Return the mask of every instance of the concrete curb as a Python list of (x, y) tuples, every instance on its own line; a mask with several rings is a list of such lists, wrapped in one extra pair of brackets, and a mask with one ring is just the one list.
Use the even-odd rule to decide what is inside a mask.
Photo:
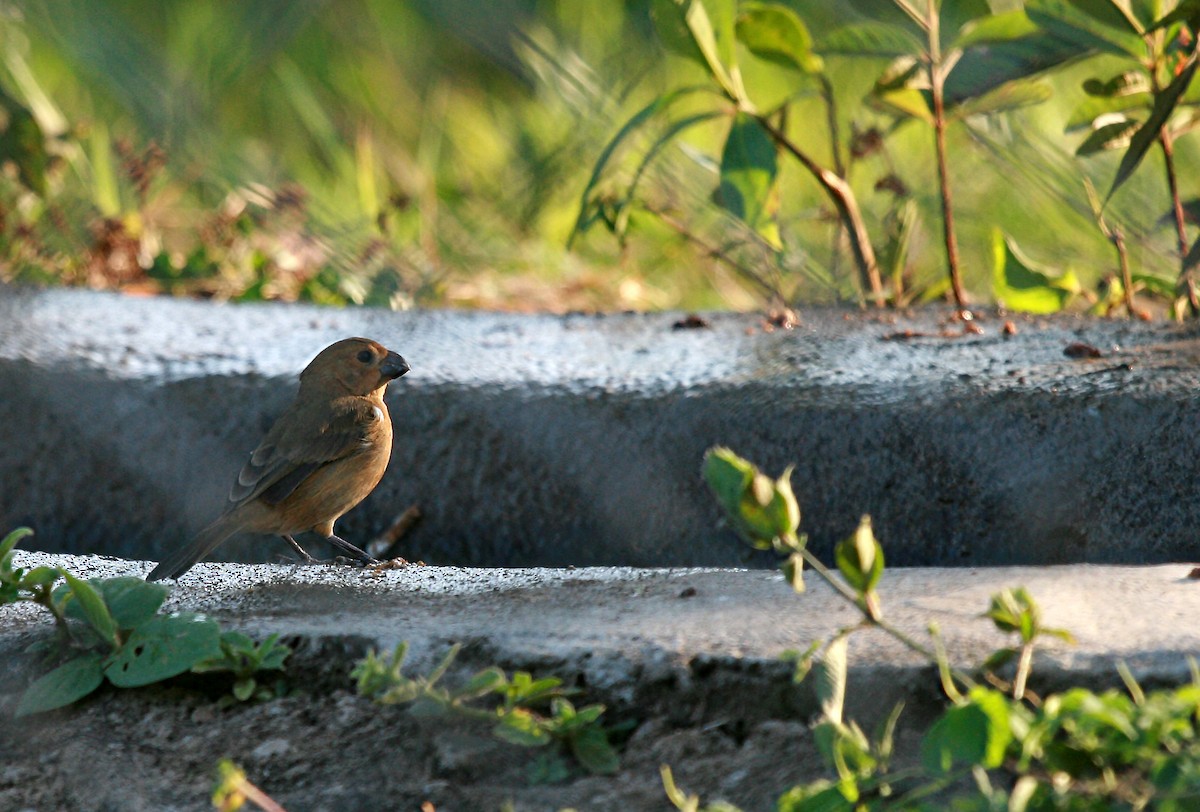
[[(354, 661), (369, 645), (387, 651), (403, 640), (410, 642), (412, 673), (427, 669), (455, 642), (466, 644), (460, 663), (465, 669), (493, 665), (561, 675), (617, 708), (636, 706), (643, 715), (669, 708), (694, 723), (713, 716), (750, 720), (809, 717), (818, 711), (810, 681), (796, 689), (782, 652), (801, 649), (858, 622), (857, 613), (810, 573), (807, 592), (796, 596), (776, 572), (744, 570), (593, 568), (565, 569), (476, 569), (420, 566), (374, 573), (346, 567), (202, 564), (179, 581), (166, 608), (204, 612), (257, 638), (278, 632), (300, 646), (321, 649), (323, 668), (345, 687)], [(1075, 685), (1096, 688), (1120, 685), (1115, 663), (1123, 659), (1146, 685), (1177, 684), (1188, 679), (1188, 656), (1200, 652), (1200, 586), (1183, 566), (1126, 567), (1077, 565), (1056, 567), (916, 568), (888, 571), (880, 587), (887, 620), (914, 638), (928, 642), (927, 625), (936, 621), (955, 665), (974, 669), (993, 649), (1013, 643), (980, 616), (994, 591), (1023, 584), (1041, 604), (1045, 625), (1070, 629), (1078, 645), (1049, 640), (1036, 656), (1034, 685), (1046, 690)], [(878, 720), (902, 699), (918, 719), (943, 707), (929, 663), (877, 629), (855, 633), (850, 646), (849, 711), (864, 721)], [(149, 563), (18, 551), (18, 566), (59, 565), (85, 578), (145, 574)], [(51, 625), (36, 606), (0, 607), (0, 649), (14, 655), (37, 631), (48, 632)]]
[[(58, 290), (40, 292), (0, 289), (0, 528), (30, 524), (42, 549), (154, 558), (213, 518), (245, 456), (294, 393), (295, 375), (320, 348), (345, 335), (367, 334), (401, 351), (414, 367), (389, 393), (397, 439), (391, 469), (376, 492), (338, 525), (345, 538), (370, 539), (410, 504), (418, 504), (426, 516), (406, 545), (404, 556), (438, 564), (507, 565), (763, 566), (769, 558), (745, 558), (699, 480), (700, 457), (711, 444), (727, 444), (773, 473), (795, 462), (794, 483), (814, 549), (823, 556), (869, 512), (892, 565), (956, 565), (1165, 562), (1196, 558), (1200, 503), (1195, 496), (1197, 342), (1190, 331), (1173, 326), (1077, 318), (1017, 319), (1018, 335), (1002, 337), (999, 318), (983, 316), (984, 335), (944, 339), (940, 331), (962, 331), (939, 310), (906, 315), (809, 310), (799, 330), (766, 333), (755, 315), (713, 315), (710, 329), (672, 330), (675, 315), (543, 316), (218, 304)], [(248, 539), (226, 544), (218, 555), (236, 560), (270, 560), (286, 548), (276, 540)], [(1064, 357), (1063, 348), (1076, 340), (1097, 346), (1105, 357), (1083, 361)]]

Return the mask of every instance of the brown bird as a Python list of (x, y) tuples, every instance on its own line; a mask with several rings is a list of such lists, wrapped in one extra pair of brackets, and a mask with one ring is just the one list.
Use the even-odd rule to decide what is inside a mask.
[(300, 387), (295, 400), (277, 420), (242, 469), (230, 493), (227, 510), (186, 545), (160, 563), (146, 577), (151, 581), (181, 576), (230, 536), (242, 532), (279, 535), (308, 561), (314, 561), (294, 539), (293, 534), (312, 530), (344, 553), (366, 563), (375, 563), (366, 553), (334, 534), (333, 523), (367, 496), (380, 481), (389, 461), (392, 445), (392, 425), (383, 397), (387, 384), (410, 370), (403, 357), (366, 338), (349, 338), (336, 342), (319, 353), (300, 375)]

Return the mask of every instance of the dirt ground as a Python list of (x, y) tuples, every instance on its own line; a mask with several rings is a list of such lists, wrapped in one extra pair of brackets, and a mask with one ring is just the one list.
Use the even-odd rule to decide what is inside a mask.
[(418, 716), (403, 707), (382, 707), (355, 695), (350, 680), (302, 667), (291, 675), (292, 694), (271, 701), (222, 707), (215, 699), (220, 686), (195, 681), (123, 692), (108, 687), (73, 708), (22, 721), (0, 711), (0, 809), (69, 812), (73, 810), (208, 810), (218, 761), (227, 757), (245, 769), (248, 778), (290, 811), (409, 810), (652, 810), (669, 809), (659, 775), (660, 764), (671, 765), (680, 786), (709, 800), (724, 798), (748, 811), (772, 809), (777, 795), (792, 784), (824, 774), (805, 721), (797, 718), (749, 721), (734, 713), (723, 718), (719, 708), (670, 710), (669, 696), (661, 696), (647, 715), (634, 706), (609, 710), (613, 722), (632, 726), (621, 744), (621, 769), (615, 776), (589, 776), (567, 759), (571, 774), (552, 783), (538, 779), (555, 752), (522, 748), (493, 738), (486, 724), (444, 716)]

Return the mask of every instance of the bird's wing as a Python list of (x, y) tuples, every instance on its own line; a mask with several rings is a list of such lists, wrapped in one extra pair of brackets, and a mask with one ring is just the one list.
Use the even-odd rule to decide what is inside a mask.
[(259, 497), (268, 504), (276, 504), (284, 499), (310, 475), (324, 465), (363, 450), (369, 442), (371, 424), (381, 418), (373, 404), (362, 398), (341, 398), (330, 404), (322, 404), (319, 410), (296, 404), (281, 416), (243, 467), (230, 492), (230, 509)]

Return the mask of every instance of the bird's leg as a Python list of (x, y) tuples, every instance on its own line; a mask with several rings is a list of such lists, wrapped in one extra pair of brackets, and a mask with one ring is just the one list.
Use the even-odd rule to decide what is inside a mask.
[(379, 562), (362, 550), (334, 534), (331, 533), (326, 539), (331, 544), (349, 556), (354, 558), (364, 565), (369, 564), (378, 564)]
[(317, 559), (313, 558), (302, 546), (298, 544), (290, 534), (281, 534), (281, 538), (288, 542), (292, 547), (301, 557), (304, 562), (309, 564), (322, 563)]

